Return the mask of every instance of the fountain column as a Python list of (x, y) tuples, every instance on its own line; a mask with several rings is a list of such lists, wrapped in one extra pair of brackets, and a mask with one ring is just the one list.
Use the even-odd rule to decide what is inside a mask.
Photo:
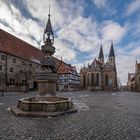
[(37, 72), (38, 87), (39, 91), (39, 96), (43, 96), (48, 95), (55, 96), (56, 94), (56, 89), (58, 76), (57, 74), (55, 62), (52, 55), (55, 53), (55, 47), (53, 46), (54, 42), (54, 37), (51, 24), (50, 17), (50, 13), (48, 16), (48, 20), (45, 31), (44, 30), (44, 34), (43, 38), (44, 44), (41, 48), (43, 55), (43, 57), (41, 61), (42, 71), (41, 70), (38, 74)]

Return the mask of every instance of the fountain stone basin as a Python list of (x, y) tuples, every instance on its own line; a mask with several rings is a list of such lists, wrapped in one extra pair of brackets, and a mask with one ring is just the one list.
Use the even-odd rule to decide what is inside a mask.
[(73, 108), (73, 104), (71, 99), (69, 98), (57, 97), (59, 96), (43, 97), (45, 96), (41, 97), (40, 96), (38, 97), (33, 97), (23, 98), (18, 100), (18, 104), (17, 107), (21, 109), (23, 111), (34, 111), (49, 112), (55, 112), (66, 111)]

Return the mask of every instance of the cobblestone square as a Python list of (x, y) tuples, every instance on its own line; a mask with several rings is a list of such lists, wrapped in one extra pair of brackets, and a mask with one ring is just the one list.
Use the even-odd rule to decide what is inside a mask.
[(17, 100), (23, 97), (32, 96), (36, 95), (38, 93), (3, 93), (6, 95), (0, 97), (0, 140), (140, 140), (140, 93), (124, 92), (95, 92), (97, 93), (86, 91), (79, 91), (77, 92), (69, 92), (63, 93), (65, 92), (58, 93), (59, 96), (69, 97), (72, 98), (75, 105), (79, 110), (78, 113), (71, 114), (67, 114), (62, 116), (58, 116), (53, 118), (49, 117), (50, 118), (43, 118), (19, 117), (15, 117), (9, 110), (9, 106), (17, 104)]

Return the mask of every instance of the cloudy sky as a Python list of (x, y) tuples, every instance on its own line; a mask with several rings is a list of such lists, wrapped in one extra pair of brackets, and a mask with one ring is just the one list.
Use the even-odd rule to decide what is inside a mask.
[(77, 66), (77, 71), (82, 66), (92, 62), (94, 58), (98, 57), (100, 46), (102, 43), (104, 54), (107, 61), (108, 57), (110, 47), (112, 39), (113, 40), (116, 57), (117, 70), (118, 76), (121, 80), (122, 84), (126, 84), (128, 72), (134, 72), (134, 68), (136, 59), (140, 62), (140, 0), (0, 0), (0, 28), (7, 31), (33, 45), (39, 49), (42, 44), (42, 38), (44, 29), (48, 18), (49, 4), (51, 5), (51, 20), (55, 37), (55, 43), (56, 51), (55, 56), (59, 58), (62, 56), (63, 60), (67, 62)]

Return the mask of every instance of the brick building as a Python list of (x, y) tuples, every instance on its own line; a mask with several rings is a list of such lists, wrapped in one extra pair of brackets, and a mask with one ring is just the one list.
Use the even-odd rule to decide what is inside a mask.
[(98, 59), (94, 59), (94, 61), (86, 67), (85, 66), (81, 68), (80, 73), (80, 87), (83, 89), (88, 89), (105, 90), (116, 90), (117, 88), (117, 74), (116, 70), (115, 55), (113, 45), (113, 43), (112, 42), (108, 60), (107, 62), (104, 62), (104, 56), (102, 46), (101, 46)]
[[(40, 61), (42, 57), (43, 56), (41, 51), (33, 46), (18, 38), (8, 33), (1, 29), (0, 30), (0, 90), (13, 91), (20, 91), (33, 90), (37, 89), (37, 86), (36, 73), (40, 71), (41, 69)], [(54, 58), (54, 59), (56, 63), (56, 69), (59, 69), (59, 74), (60, 72), (62, 76), (63, 71), (61, 73), (59, 67), (61, 63), (61, 60)], [(69, 66), (70, 69), (73, 68), (73, 67), (65, 63), (64, 64), (68, 66)]]

